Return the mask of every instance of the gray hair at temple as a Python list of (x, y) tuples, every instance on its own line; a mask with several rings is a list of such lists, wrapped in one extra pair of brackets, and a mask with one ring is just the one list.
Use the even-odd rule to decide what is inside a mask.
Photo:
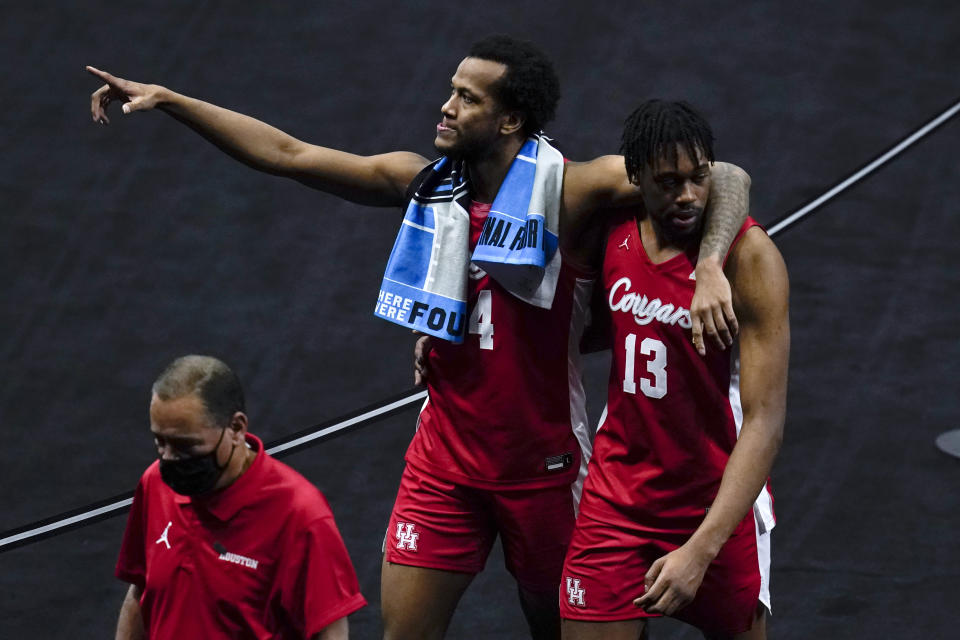
[(171, 362), (153, 384), (152, 391), (160, 400), (169, 401), (193, 394), (197, 394), (217, 428), (227, 426), (235, 413), (245, 411), (245, 402), (243, 390), (238, 378), (226, 364), (217, 358), (201, 355), (186, 355)]

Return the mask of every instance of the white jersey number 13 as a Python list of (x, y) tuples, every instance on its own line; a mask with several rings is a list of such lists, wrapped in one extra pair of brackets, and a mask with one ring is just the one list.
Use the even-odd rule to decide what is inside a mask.
[[(656, 399), (662, 398), (667, 394), (666, 359), (667, 353), (665, 345), (661, 341), (651, 338), (644, 338), (640, 346), (640, 354), (652, 356), (647, 362), (647, 372), (653, 375), (653, 383), (646, 377), (640, 379), (640, 388), (645, 396)], [(632, 394), (636, 394), (636, 383), (634, 378), (636, 339), (636, 334), (630, 333), (625, 340), (625, 370), (623, 384), (623, 391)]]

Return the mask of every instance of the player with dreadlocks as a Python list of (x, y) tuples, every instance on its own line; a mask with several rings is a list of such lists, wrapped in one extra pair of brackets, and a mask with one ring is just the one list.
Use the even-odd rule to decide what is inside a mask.
[(678, 145), (693, 159), (702, 154), (710, 163), (714, 163), (713, 134), (705, 120), (686, 102), (667, 102), (660, 100), (651, 100), (644, 103), (627, 118), (620, 151), (624, 156), (628, 176), (636, 184), (640, 183), (642, 170), (646, 166), (653, 166), (661, 156), (671, 165), (676, 166)]
[(648, 616), (669, 615), (699, 627), (707, 638), (765, 638), (765, 615), (770, 606), (769, 583), (770, 530), (774, 522), (767, 478), (783, 434), (789, 342), (787, 273), (781, 255), (760, 225), (748, 217), (724, 262), (741, 331), (734, 350), (710, 349), (704, 359), (688, 346), (693, 277), (711, 181), (713, 134), (707, 121), (686, 103), (649, 101), (628, 118), (621, 148), (630, 180), (641, 189), (646, 215), (638, 219), (631, 213), (614, 222), (606, 238), (600, 281), (613, 350), (607, 408), (596, 438), (574, 535), (567, 553), (560, 596), (564, 639), (577, 640), (596, 638), (634, 640), (645, 633)]

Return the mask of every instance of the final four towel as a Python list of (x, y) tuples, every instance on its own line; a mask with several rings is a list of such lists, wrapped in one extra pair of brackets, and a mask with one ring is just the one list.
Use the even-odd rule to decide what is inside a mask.
[(527, 139), (514, 159), (495, 198), (472, 256), (469, 251), (470, 221), (469, 217), (470, 195), (469, 179), (463, 164), (444, 157), (434, 163), (408, 204), (402, 225), (388, 262), (375, 309), (375, 315), (412, 329), (458, 343), (463, 341), (466, 327), (466, 301), (469, 265), (471, 261), (488, 273), (512, 294), (532, 305), (549, 309), (552, 305), (561, 263), (558, 247), (559, 215), (563, 173), (563, 156), (542, 136), (534, 136)]

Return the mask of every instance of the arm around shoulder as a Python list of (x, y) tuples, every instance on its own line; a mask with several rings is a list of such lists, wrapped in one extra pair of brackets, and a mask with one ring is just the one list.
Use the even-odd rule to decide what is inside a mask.
[(588, 215), (600, 209), (636, 205), (642, 206), (642, 199), (639, 189), (629, 181), (623, 156), (617, 155), (606, 155), (584, 162), (569, 162), (564, 166), (563, 203), (567, 216), (578, 218)]
[(613, 207), (642, 206), (642, 199), (639, 189), (630, 183), (627, 177), (623, 156), (607, 155), (585, 162), (569, 162), (565, 165), (562, 192), (561, 221), (561, 240), (566, 250), (580, 249), (584, 239), (604, 223)]
[(706, 354), (704, 335), (720, 349), (730, 346), (739, 329), (736, 314), (733, 308), (730, 286), (723, 273), (724, 257), (748, 215), (750, 178), (742, 169), (729, 163), (717, 162), (712, 168), (711, 187), (704, 230), (700, 245), (699, 256), (696, 268), (696, 291), (691, 305), (692, 333), (693, 343), (702, 356)]
[(706, 220), (700, 251), (701, 258), (712, 258), (721, 263), (727, 252), (749, 213), (749, 194), (751, 183), (749, 175), (737, 165), (723, 162), (715, 162), (711, 170), (711, 187)]

